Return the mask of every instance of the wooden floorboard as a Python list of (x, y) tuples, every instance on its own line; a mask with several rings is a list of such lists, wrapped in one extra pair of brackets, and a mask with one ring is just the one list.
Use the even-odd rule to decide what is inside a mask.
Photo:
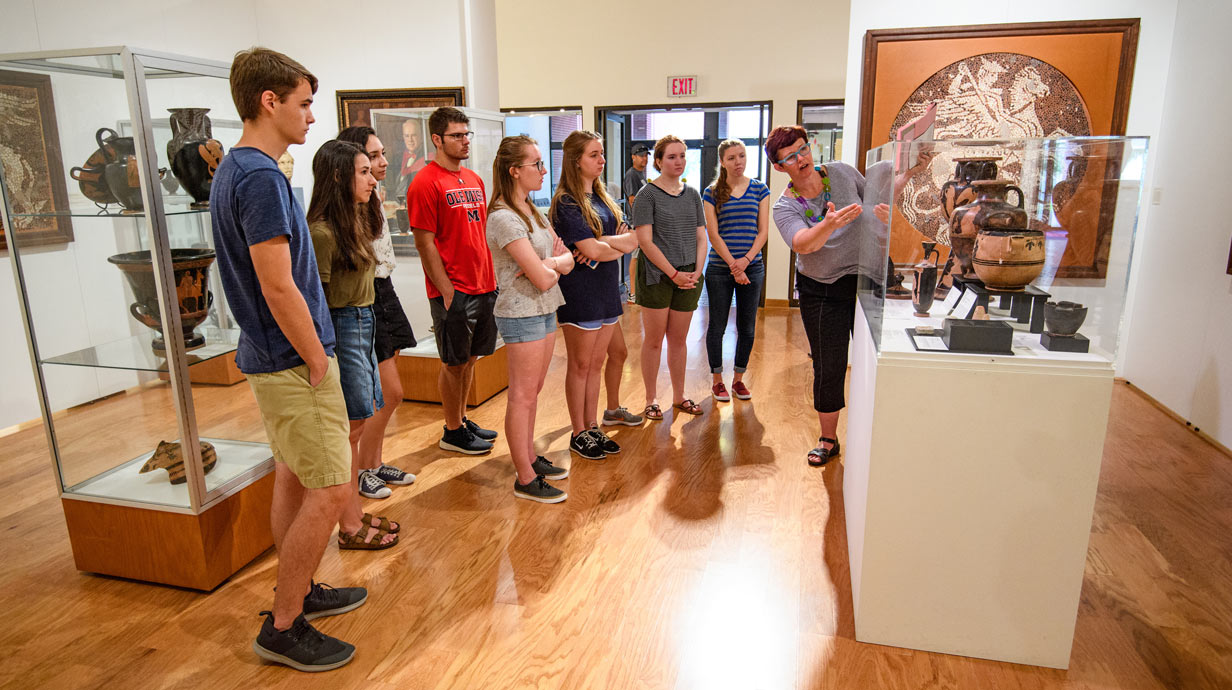
[[(612, 432), (625, 451), (600, 463), (573, 460), (567, 452), (568, 416), (563, 400), (564, 345), (559, 339), (539, 413), (539, 450), (571, 470), (568, 502), (549, 507), (512, 498), (512, 465), (503, 439), (490, 457), (448, 457), (436, 448), (442, 422), (438, 405), (402, 403), (387, 437), (386, 459), (420, 476), (416, 483), (367, 508), (403, 522), (400, 546), (377, 553), (327, 551), (317, 578), (335, 585), (363, 584), (371, 590), (370, 602), (352, 614), (319, 620), (320, 629), (358, 644), (355, 662), (329, 674), (308, 675), (261, 663), (249, 647), (273, 592), (275, 559), (267, 552), (210, 595), (80, 573), (74, 568), (42, 428), (22, 429), (0, 439), (0, 587), (5, 625), (0, 626), (0, 688), (393, 688), (433, 690), (484, 688), (810, 688), (1232, 688), (1232, 459), (1170, 418), (1126, 384), (1116, 384), (1070, 668), (1064, 672), (855, 642), (839, 463), (820, 471), (806, 467), (803, 455), (817, 436), (804, 334), (793, 311), (764, 309), (748, 377), (756, 399), (719, 405), (709, 398), (702, 312), (689, 334), (689, 393), (703, 404), (705, 415)], [(147, 449), (173, 426), (165, 385), (153, 384), (74, 409), (57, 419), (71, 477), (80, 480)], [(263, 431), (246, 384), (231, 387), (195, 386), (194, 401), (206, 436), (259, 439)], [(643, 405), (635, 307), (623, 324), (632, 350), (624, 379), (623, 403), (635, 411)], [(478, 423), (501, 430), (506, 396), (502, 393), (470, 413)]]

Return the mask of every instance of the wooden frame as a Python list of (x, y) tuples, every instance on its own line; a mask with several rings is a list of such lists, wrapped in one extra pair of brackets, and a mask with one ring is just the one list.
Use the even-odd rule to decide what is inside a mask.
[(456, 106), (466, 106), (465, 87), (434, 87), (424, 88), (366, 90), (340, 90), (336, 92), (338, 126), (340, 130), (355, 124), (372, 125), (367, 113), (373, 109)]
[[(6, 163), (21, 162), (29, 169), (29, 181), (16, 188), (17, 180), (11, 175), (6, 180), (11, 228), (0, 223), (0, 250), (8, 248), (6, 231), (11, 231), (24, 247), (66, 243), (73, 241), (70, 211), (50, 76), (0, 70), (0, 93), (6, 97), (0, 100), (0, 121), (7, 130), (5, 140), (11, 143), (29, 142), (29, 147), (23, 150), (6, 150), (0, 153), (10, 158)], [(48, 214), (32, 217), (16, 217), (20, 214)]]
[[(1087, 113), (1091, 136), (1125, 135), (1140, 19), (1126, 19), (917, 28), (867, 31), (865, 38), (856, 167), (863, 171), (868, 150), (889, 140), (888, 132), (903, 106), (929, 78), (959, 61), (992, 53), (1012, 53), (1042, 62), (1069, 80)], [(1057, 278), (1102, 278), (1106, 273), (1115, 198), (1115, 189), (1102, 199), (1099, 222), (1072, 235)], [(895, 233), (890, 250), (896, 261), (913, 260), (920, 251), (916, 239)], [(895, 217), (905, 221), (896, 208)]]

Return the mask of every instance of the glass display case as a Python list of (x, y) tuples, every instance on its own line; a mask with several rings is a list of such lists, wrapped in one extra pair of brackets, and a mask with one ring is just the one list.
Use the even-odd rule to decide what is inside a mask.
[(859, 301), (878, 353), (978, 354), (1060, 362), (1113, 363), (1117, 352), (1147, 150), (1146, 137), (1080, 137), (1044, 139), (969, 140), (891, 143), (870, 151), (866, 157), (865, 212), (885, 211), (880, 230), (861, 238)]
[[(208, 201), (213, 170), (238, 139), (242, 128), (229, 91), (229, 64), (124, 47), (0, 55), (0, 185), (5, 235), (46, 432), (79, 569), (209, 589), (269, 545), (268, 518), (255, 519), (255, 508), (212, 510), (220, 505), (250, 505), (239, 496), (253, 487), (267, 492), (273, 460), (249, 387), (229, 385), (243, 379), (233, 364), (238, 336), (216, 273)], [(214, 559), (199, 535), (216, 529), (233, 530), (228, 557)], [(142, 550), (141, 558), (111, 559), (105, 553)], [(109, 523), (124, 540), (103, 533)], [(186, 529), (183, 515), (201, 531)], [(199, 561), (202, 573), (186, 573)]]
[[(419, 342), (417, 347), (404, 350), (403, 355), (437, 358), (437, 350), (430, 331), (432, 322), (425, 284), (425, 275), (414, 244), (414, 238), (407, 219), (406, 200), (407, 189), (419, 170), (436, 156), (429, 133), (428, 120), (435, 108), (409, 108), (405, 109), (375, 109), (371, 111), (372, 125), (383, 142), (387, 142), (398, 133), (410, 133), (401, 147), (419, 146), (410, 156), (426, 162), (422, 165), (412, 165), (407, 175), (398, 175), (396, 161), (403, 159), (400, 153), (392, 157), (385, 183), (385, 207), (399, 265), (390, 277)], [(492, 167), (497, 149), (504, 135), (505, 115), (463, 107), (459, 109), (470, 118), (469, 129), (474, 132), (468, 157), (461, 165), (479, 174), (488, 193), (492, 188)], [(387, 152), (394, 150), (386, 143)]]

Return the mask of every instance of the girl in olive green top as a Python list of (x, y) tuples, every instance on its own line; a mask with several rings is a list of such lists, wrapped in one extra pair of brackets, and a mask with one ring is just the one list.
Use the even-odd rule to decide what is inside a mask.
[[(359, 442), (365, 423), (383, 404), (375, 347), (375, 319), (372, 307), (375, 298), (374, 281), (376, 263), (371, 226), (364, 220), (363, 209), (376, 186), (367, 154), (356, 144), (334, 140), (324, 144), (313, 159), (314, 187), (307, 215), (320, 276), (336, 336), (335, 351), (350, 424), (350, 438), (353, 474), (360, 490), (370, 471), (359, 469)], [(339, 548), (364, 549), (386, 548), (397, 543), (396, 525), (382, 518), (374, 518), (362, 512), (357, 491), (339, 521)]]

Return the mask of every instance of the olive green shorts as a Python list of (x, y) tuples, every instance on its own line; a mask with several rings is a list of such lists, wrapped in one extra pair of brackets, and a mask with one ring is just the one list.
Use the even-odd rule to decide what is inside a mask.
[(275, 461), (283, 463), (294, 473), (305, 488), (314, 489), (348, 483), (351, 478), (351, 460), (348, 417), (336, 358), (330, 356), (326, 375), (315, 389), (310, 384), (307, 364), (275, 372), (246, 375), (260, 411)]
[[(676, 311), (689, 312), (696, 310), (700, 296), (703, 290), (704, 276), (700, 276), (695, 286), (689, 290), (681, 288), (671, 281), (667, 276), (663, 276), (657, 284), (645, 285), (645, 275), (647, 260), (642, 260), (637, 263), (637, 271), (635, 291), (635, 300), (638, 305), (652, 309), (669, 308)], [(680, 267), (679, 271), (690, 272), (695, 270), (696, 263)]]

